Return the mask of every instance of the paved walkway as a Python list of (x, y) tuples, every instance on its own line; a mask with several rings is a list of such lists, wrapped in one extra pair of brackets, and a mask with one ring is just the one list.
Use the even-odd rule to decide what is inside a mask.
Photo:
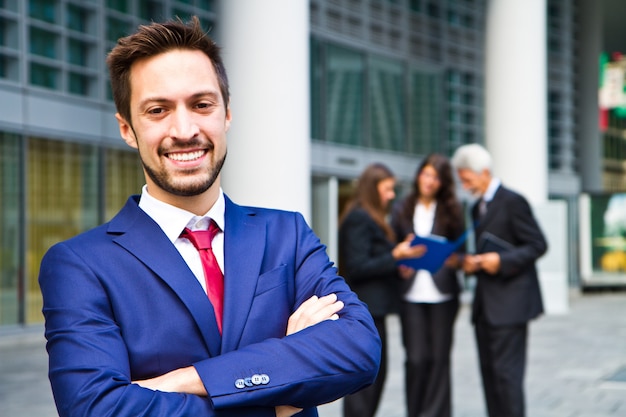
[[(529, 359), (526, 381), (528, 417), (626, 417), (626, 292), (572, 295), (568, 314), (544, 316), (530, 326)], [(41, 327), (24, 331), (1, 331), (0, 336), (0, 417), (51, 417), (56, 416), (47, 376), (47, 361)], [(469, 308), (464, 306), (457, 321), (453, 357), (453, 395), (454, 417), (486, 417), (472, 329), (469, 323)], [(400, 344), (398, 320), (395, 316), (389, 318), (390, 338), (390, 369), (381, 407), (376, 417), (405, 417), (402, 368), (403, 354)], [(320, 407), (320, 417), (341, 417), (341, 405), (339, 401)]]

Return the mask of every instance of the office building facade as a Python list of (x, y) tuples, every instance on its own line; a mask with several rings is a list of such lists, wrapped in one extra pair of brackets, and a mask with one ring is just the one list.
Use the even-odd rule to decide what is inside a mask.
[[(597, 92), (597, 56), (601, 52), (602, 8), (573, 0), (547, 0), (538, 2), (485, 0), (271, 0), (260, 2), (232, 0), (1, 0), (0, 13), (0, 326), (41, 323), (41, 300), (37, 280), (40, 259), (51, 245), (110, 219), (130, 195), (139, 192), (144, 180), (136, 154), (119, 139), (104, 57), (118, 38), (153, 20), (198, 15), (205, 28), (222, 44), (232, 86), (233, 125), (224, 182), (225, 192), (244, 203), (275, 206), (303, 211), (335, 259), (337, 218), (354, 179), (370, 161), (388, 163), (400, 180), (400, 189), (406, 189), (421, 158), (432, 151), (448, 154), (464, 143), (507, 143), (508, 137), (494, 137), (486, 113), (493, 104), (486, 95), (494, 91), (494, 76), (490, 72), (517, 52), (512, 48), (509, 57), (487, 41), (503, 36), (495, 22), (507, 18), (501, 3), (516, 4), (539, 3), (530, 17), (545, 34), (543, 47), (526, 58), (533, 59), (545, 52), (545, 119), (532, 122), (545, 131), (525, 156), (527, 169), (545, 177), (545, 199), (565, 200), (568, 208), (568, 235), (574, 244), (568, 254), (570, 286), (578, 285), (576, 253), (578, 198), (583, 191), (624, 191), (623, 144), (615, 139), (617, 128), (604, 135), (598, 129)], [(513, 99), (506, 110), (519, 115), (529, 111)], [(495, 156), (506, 162), (514, 158), (497, 151)], [(510, 80), (511, 86), (529, 81), (517, 78)], [(609, 141), (610, 150), (597, 144)], [(243, 63), (251, 55), (257, 62)], [(253, 183), (253, 192), (243, 184)], [(535, 149), (541, 156), (536, 164)]]

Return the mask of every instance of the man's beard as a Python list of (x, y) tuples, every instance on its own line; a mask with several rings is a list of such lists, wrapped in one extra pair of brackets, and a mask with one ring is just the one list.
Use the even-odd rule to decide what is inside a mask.
[(212, 169), (209, 168), (208, 176), (205, 180), (194, 183), (187, 183), (181, 180), (181, 184), (176, 184), (172, 179), (166, 170), (156, 171), (143, 162), (143, 158), (140, 158), (145, 171), (156, 186), (169, 193), (177, 196), (188, 197), (199, 195), (208, 190), (215, 182), (220, 173), (226, 158), (227, 153), (225, 152), (224, 156), (219, 160), (218, 159)]

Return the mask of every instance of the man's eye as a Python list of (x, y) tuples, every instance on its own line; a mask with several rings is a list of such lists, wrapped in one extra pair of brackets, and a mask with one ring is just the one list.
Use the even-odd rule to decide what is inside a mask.
[(208, 109), (214, 106), (213, 105), (213, 104), (209, 102), (201, 102), (196, 104), (196, 107), (200, 109)]
[(164, 109), (162, 108), (151, 108), (153, 109), (149, 109), (147, 113), (149, 114), (156, 115), (160, 114), (164, 112)]

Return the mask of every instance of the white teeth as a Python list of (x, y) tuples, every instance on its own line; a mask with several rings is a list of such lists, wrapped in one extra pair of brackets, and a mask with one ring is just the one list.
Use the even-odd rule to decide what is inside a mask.
[(204, 153), (204, 151), (194, 151), (196, 152), (184, 153), (172, 153), (168, 154), (168, 157), (173, 160), (178, 161), (189, 161), (197, 159), (201, 157)]

